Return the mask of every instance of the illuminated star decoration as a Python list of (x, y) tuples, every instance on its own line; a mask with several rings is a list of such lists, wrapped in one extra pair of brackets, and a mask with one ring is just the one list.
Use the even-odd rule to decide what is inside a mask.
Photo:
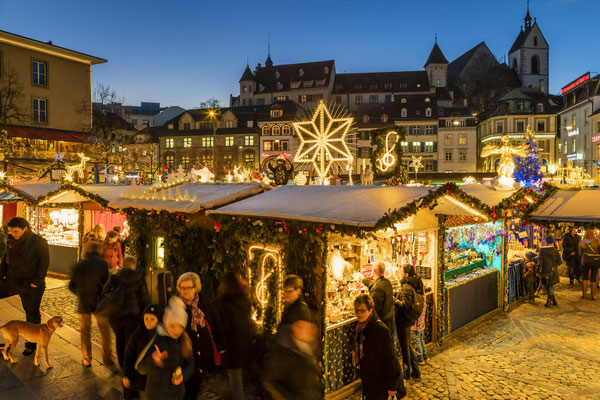
[(300, 144), (293, 160), (298, 163), (311, 163), (314, 167), (317, 174), (323, 183), (329, 172), (333, 163), (338, 162), (347, 163), (352, 161), (352, 156), (345, 139), (351, 127), (353, 121), (353, 117), (348, 117), (332, 116), (322, 100), (321, 100), (311, 119), (307, 121), (293, 123), (300, 140)]
[(64, 161), (63, 160), (63, 155), (59, 152), (61, 151), (57, 151), (57, 153), (55, 155), (55, 161), (60, 162)]
[(422, 156), (412, 156), (412, 162), (409, 166), (413, 168), (415, 171), (415, 182), (417, 179), (417, 174), (419, 169), (423, 168), (422, 160)]

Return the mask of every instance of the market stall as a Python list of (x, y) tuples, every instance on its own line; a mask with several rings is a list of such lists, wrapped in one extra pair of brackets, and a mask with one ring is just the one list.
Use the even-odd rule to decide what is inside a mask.
[(4, 191), (0, 189), (0, 224), (4, 225), (3, 224), (18, 215), (17, 214), (18, 203), (22, 201), (20, 197), (8, 191)]
[[(352, 363), (351, 345), (356, 323), (353, 310), (353, 300), (358, 294), (369, 291), (363, 284), (363, 280), (372, 276), (372, 266), (375, 261), (383, 261), (387, 264), (386, 275), (395, 287), (399, 286), (400, 268), (405, 263), (415, 264), (425, 284), (428, 304), (427, 321), (427, 337), (430, 342), (436, 340), (439, 328), (438, 313), (440, 288), (443, 283), (438, 266), (438, 215), (457, 215), (485, 219), (485, 215), (460, 200), (466, 196), (452, 184), (430, 191), (424, 187), (287, 186), (208, 212), (215, 217), (224, 235), (233, 235), (246, 251), (246, 255), (240, 251), (237, 262), (245, 262), (252, 287), (255, 308), (262, 314), (272, 315), (264, 328), (270, 332), (276, 324), (282, 305), (269, 301), (278, 299), (284, 272), (296, 274), (304, 278), (308, 304), (322, 316), (323, 361), (327, 393), (333, 392), (357, 379), (356, 370)], [(252, 262), (262, 257), (263, 262), (256, 265)], [(268, 255), (275, 252), (278, 256), (269, 260)]]

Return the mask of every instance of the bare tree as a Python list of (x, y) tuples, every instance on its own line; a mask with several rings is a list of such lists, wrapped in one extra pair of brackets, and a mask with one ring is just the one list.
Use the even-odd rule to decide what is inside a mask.
[(0, 159), (2, 159), (4, 166), (4, 170), (6, 170), (8, 160), (16, 156), (26, 148), (23, 140), (13, 138), (9, 137), (7, 129), (10, 125), (19, 125), (25, 127), (29, 119), (29, 109), (24, 98), (23, 89), (18, 73), (14, 71), (8, 65), (4, 68), (0, 69)]
[(200, 108), (217, 108), (221, 107), (220, 100), (219, 100), (216, 98), (212, 97), (200, 103)]

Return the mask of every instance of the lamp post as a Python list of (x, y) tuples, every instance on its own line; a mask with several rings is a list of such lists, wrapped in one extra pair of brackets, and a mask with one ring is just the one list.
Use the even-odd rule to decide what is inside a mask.
[(216, 128), (217, 130), (216, 124), (216, 120), (218, 116), (218, 109), (210, 109), (208, 112), (208, 116), (210, 121), (211, 121), (212, 126), (213, 148), (213, 167), (215, 175), (216, 175)]

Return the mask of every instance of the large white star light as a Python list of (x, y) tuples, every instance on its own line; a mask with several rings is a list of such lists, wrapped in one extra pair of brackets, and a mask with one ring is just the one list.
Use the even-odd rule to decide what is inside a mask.
[(323, 101), (321, 100), (311, 119), (306, 121), (292, 123), (299, 137), (300, 143), (294, 158), (294, 162), (301, 163), (312, 163), (316, 173), (320, 178), (322, 184), (327, 176), (333, 164), (337, 162), (346, 164), (354, 160), (346, 142), (346, 137), (352, 124), (354, 118), (337, 115), (333, 116), (327, 108)]

